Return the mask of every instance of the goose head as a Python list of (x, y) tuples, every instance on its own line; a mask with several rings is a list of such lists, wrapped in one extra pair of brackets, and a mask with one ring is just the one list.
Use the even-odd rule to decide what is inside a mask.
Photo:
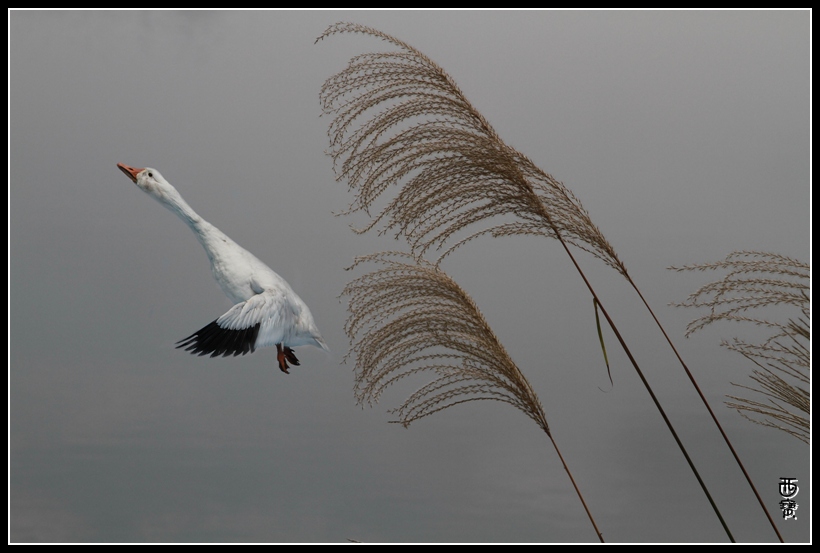
[(178, 195), (177, 191), (164, 178), (156, 169), (150, 168), (136, 168), (118, 162), (117, 167), (122, 171), (139, 187), (145, 192), (163, 203), (167, 203), (170, 198)]
[(148, 167), (144, 168), (135, 168), (118, 162), (117, 167), (122, 171), (143, 191), (182, 217), (188, 222), (194, 222), (199, 218), (183, 199), (179, 193), (156, 169)]

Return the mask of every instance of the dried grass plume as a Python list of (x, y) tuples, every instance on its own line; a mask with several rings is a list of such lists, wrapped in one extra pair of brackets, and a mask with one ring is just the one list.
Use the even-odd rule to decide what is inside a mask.
[(360, 404), (377, 402), (387, 387), (413, 375), (432, 374), (434, 379), (413, 393), (396, 409), (391, 410), (405, 426), (421, 418), (462, 403), (480, 400), (494, 400), (509, 404), (526, 414), (550, 436), (550, 431), (541, 403), (527, 380), (512, 360), (468, 294), (444, 272), (425, 260), (397, 252), (384, 252), (358, 258), (352, 268), (363, 263), (376, 263), (378, 268), (350, 282), (341, 294), (348, 298), (350, 315), (344, 328), (351, 340), (351, 354), (356, 358), (356, 397)]
[[(687, 325), (687, 336), (715, 322), (724, 321), (748, 323), (767, 329), (770, 336), (758, 344), (735, 338), (731, 341), (723, 340), (721, 345), (744, 356), (757, 366), (750, 376), (757, 386), (734, 385), (763, 396), (761, 401), (732, 396), (727, 405), (755, 423), (781, 430), (808, 444), (810, 433), (810, 393), (808, 389), (810, 366), (810, 301), (809, 292), (810, 266), (792, 258), (773, 253), (750, 251), (740, 251), (729, 254), (723, 261), (669, 268), (678, 271), (728, 271), (723, 278), (704, 285), (683, 302), (672, 305), (685, 307), (708, 308), (708, 312)], [(800, 316), (786, 320), (763, 318), (761, 310), (770, 312), (778, 306), (799, 310)]]
[[(443, 251), (438, 261), (469, 240), (489, 232), (494, 236), (529, 234), (557, 237), (597, 256), (626, 276), (626, 270), (611, 247), (574, 194), (555, 178), (538, 168), (528, 157), (504, 143), (490, 125), (464, 95), (452, 78), (438, 65), (414, 47), (375, 29), (352, 23), (338, 23), (328, 28), (316, 41), (341, 33), (358, 33), (377, 37), (399, 50), (355, 55), (344, 70), (326, 80), (319, 95), (324, 113), (334, 115), (329, 134), (337, 180), (346, 180), (356, 196), (346, 213), (362, 211), (371, 217), (370, 223), (356, 232), (364, 232), (380, 225), (382, 231), (405, 236), (416, 254), (423, 255), (430, 247)], [(378, 213), (372, 213), (378, 198), (395, 185), (400, 191)], [(490, 228), (472, 230), (475, 224), (490, 221)]]

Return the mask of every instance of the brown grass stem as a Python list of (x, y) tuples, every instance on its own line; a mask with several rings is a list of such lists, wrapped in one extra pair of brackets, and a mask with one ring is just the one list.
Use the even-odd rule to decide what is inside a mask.
[(628, 275), (626, 278), (637, 293), (649, 312), (686, 373), (690, 381), (694, 387), (715, 424), (752, 490), (757, 500), (781, 543), (784, 543), (784, 540), (749, 474), (715, 414), (697, 382), (687, 365), (682, 358), (676, 347), (638, 287)]
[[(614, 322), (581, 268), (568, 246), (563, 240), (559, 232), (556, 235), (588, 289), (597, 302), (599, 308), (609, 324), (621, 346), (641, 380), (687, 462), (708, 500), (731, 542), (735, 543), (736, 541), (712, 496), (700, 475), (687, 451), (647, 380)], [(545, 212), (544, 216), (549, 220), (549, 214)]]

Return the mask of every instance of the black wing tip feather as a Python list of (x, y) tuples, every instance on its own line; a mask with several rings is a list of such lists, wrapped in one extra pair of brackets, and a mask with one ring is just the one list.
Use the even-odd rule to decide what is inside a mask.
[(255, 344), (261, 324), (257, 324), (245, 329), (226, 329), (219, 326), (215, 320), (188, 337), (176, 342), (176, 349), (183, 348), (193, 354), (201, 356), (210, 354), (211, 357), (235, 355), (244, 355), (255, 350)]

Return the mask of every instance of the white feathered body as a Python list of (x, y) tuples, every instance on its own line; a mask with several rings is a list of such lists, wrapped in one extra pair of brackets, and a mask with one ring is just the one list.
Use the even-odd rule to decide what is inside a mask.
[(257, 323), (261, 324), (255, 347), (266, 347), (281, 343), (290, 347), (313, 345), (326, 349), (325, 343), (317, 340), (318, 331), (309, 308), (284, 279), (250, 252), (244, 249), (213, 225), (203, 221), (205, 228), (197, 234), (208, 255), (213, 276), (224, 292), (236, 305), (216, 320), (220, 327), (230, 329), (244, 329)]

